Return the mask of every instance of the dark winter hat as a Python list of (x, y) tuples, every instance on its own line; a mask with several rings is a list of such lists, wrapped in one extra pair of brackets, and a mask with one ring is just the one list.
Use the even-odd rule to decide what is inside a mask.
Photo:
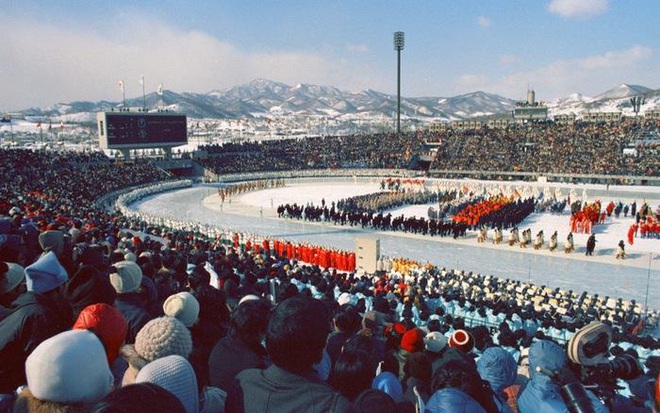
[(48, 230), (40, 233), (38, 240), (41, 247), (44, 252), (53, 251), (57, 254), (62, 253), (64, 246), (64, 232), (57, 230)]
[(113, 305), (116, 298), (117, 294), (111, 283), (107, 276), (101, 273), (95, 268), (91, 266), (81, 266), (78, 270), (71, 278), (67, 284), (66, 291), (66, 295), (76, 313), (91, 304), (104, 303)]
[(367, 389), (358, 395), (354, 403), (355, 410), (359, 413), (394, 413), (398, 411), (396, 403), (390, 395), (380, 390), (374, 389)]
[(42, 293), (50, 291), (65, 283), (68, 279), (68, 275), (66, 271), (59, 262), (54, 252), (51, 251), (40, 257), (35, 263), (25, 268), (27, 290), (35, 292)]
[(453, 332), (448, 341), (449, 346), (457, 349), (461, 351), (466, 354), (471, 352), (474, 347), (475, 341), (471, 334), (465, 330), (460, 329)]

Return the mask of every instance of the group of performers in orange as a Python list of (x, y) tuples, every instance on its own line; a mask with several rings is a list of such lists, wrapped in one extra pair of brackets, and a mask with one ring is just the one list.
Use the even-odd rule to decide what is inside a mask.
[(269, 254), (272, 252), (277, 253), (278, 256), (296, 260), (324, 268), (334, 268), (339, 271), (350, 272), (354, 272), (356, 268), (356, 255), (354, 252), (344, 251), (308, 244), (298, 244), (287, 241), (263, 239), (261, 242), (243, 239), (239, 233), (234, 233), (232, 237), (232, 244), (234, 248), (239, 249), (243, 248), (247, 251), (252, 251), (258, 254), (263, 253)]

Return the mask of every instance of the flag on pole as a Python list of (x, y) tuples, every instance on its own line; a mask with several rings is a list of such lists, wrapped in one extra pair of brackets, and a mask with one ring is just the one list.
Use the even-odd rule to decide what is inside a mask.
[(163, 95), (163, 87), (162, 82), (160, 85), (159, 83), (157, 90), (157, 94), (161, 96)]
[(124, 82), (121, 80), (118, 81), (118, 86), (121, 91), (124, 92)]
[(144, 75), (141, 75), (140, 78), (140, 84), (143, 85), (144, 85)]

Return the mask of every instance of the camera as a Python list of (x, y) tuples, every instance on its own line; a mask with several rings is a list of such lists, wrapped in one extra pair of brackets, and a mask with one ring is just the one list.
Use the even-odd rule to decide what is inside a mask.
[(574, 363), (573, 370), (578, 376), (582, 384), (589, 389), (608, 406), (610, 407), (619, 387), (617, 383), (617, 379), (630, 380), (642, 374), (643, 370), (635, 355), (626, 353), (611, 360), (607, 357), (611, 342), (612, 334), (611, 327), (607, 324), (600, 322), (594, 322), (580, 329), (568, 342), (567, 353), (569, 359)]

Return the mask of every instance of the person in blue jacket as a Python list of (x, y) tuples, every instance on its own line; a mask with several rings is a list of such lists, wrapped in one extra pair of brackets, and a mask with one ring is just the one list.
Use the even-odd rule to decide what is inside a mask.
[[(547, 375), (536, 371), (539, 366), (551, 372), (557, 372), (567, 367), (567, 355), (563, 348), (551, 340), (540, 340), (532, 343), (529, 350), (530, 380), (520, 394), (517, 404), (520, 413), (546, 413), (569, 412), (568, 408), (562, 398), (560, 391), (561, 386)], [(593, 393), (585, 390), (591, 402), (591, 406), (596, 413), (607, 413), (608, 409), (596, 397)]]

